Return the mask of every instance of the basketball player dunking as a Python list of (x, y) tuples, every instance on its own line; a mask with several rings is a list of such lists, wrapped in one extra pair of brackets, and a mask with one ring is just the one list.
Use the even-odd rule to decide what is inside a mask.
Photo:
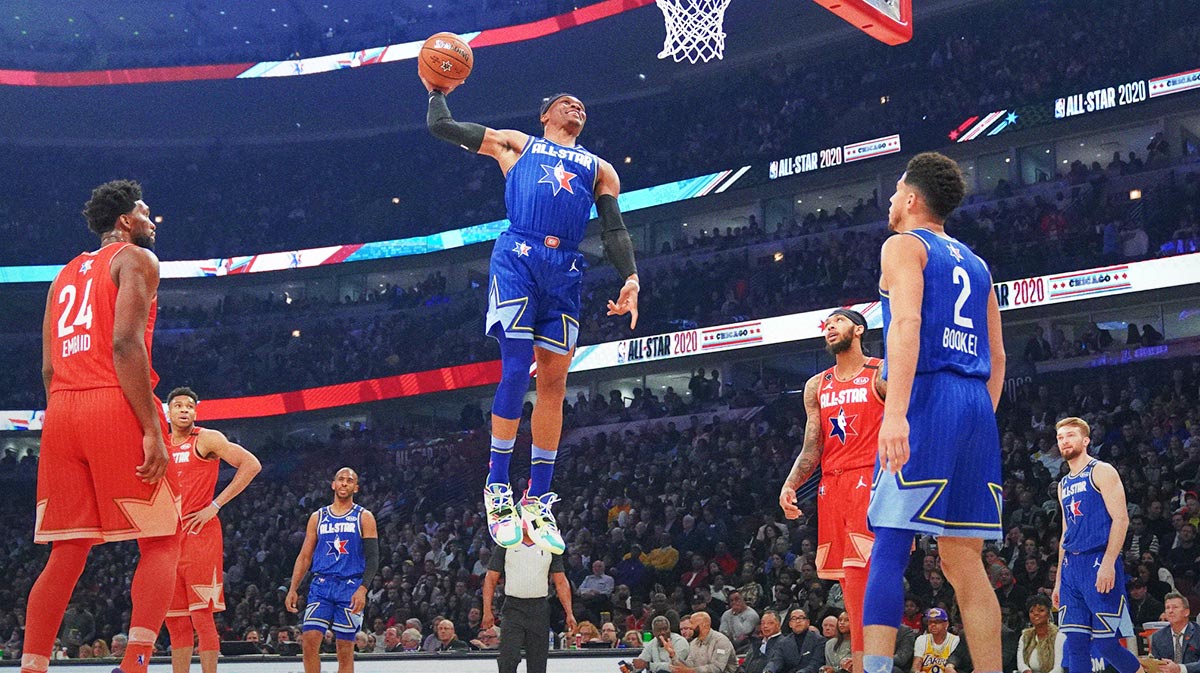
[[(170, 428), (167, 439), (171, 461), (170, 468), (180, 492), (183, 523), (180, 531), (181, 547), (174, 596), (167, 613), (166, 624), (170, 637), (173, 673), (186, 673), (190, 669), (194, 635), (198, 635), (198, 649), (202, 673), (215, 673), (220, 649), (214, 614), (225, 610), (223, 587), (223, 536), (218, 511), (240, 494), (261, 470), (261, 464), (255, 456), (239, 445), (231, 442), (220, 432), (195, 426), (198, 397), (190, 388), (180, 387), (171, 391), (167, 399)], [(221, 460), (237, 469), (230, 483), (214, 497)]]
[(882, 245), (880, 290), (884, 320), (888, 393), (879, 434), (878, 467), (868, 515), (875, 536), (864, 606), (864, 670), (868, 673), (891, 673), (896, 633), (904, 609), (903, 577), (916, 532), (937, 535), (943, 571), (957, 593), (977, 672), (998, 673), (1001, 669), (999, 604), (981, 561), (982, 540), (1001, 538), (1001, 478), (999, 436), (994, 412), (1002, 391), (1005, 364), (999, 310), (987, 264), (964, 244), (946, 234), (943, 223), (964, 197), (965, 183), (956, 162), (938, 153), (922, 153), (910, 160), (890, 201), (889, 228), (896, 233)]
[(878, 432), (883, 413), (887, 382), (880, 375), (882, 360), (865, 355), (861, 340), (867, 329), (867, 321), (858, 311), (837, 308), (825, 321), (826, 350), (836, 357), (836, 365), (808, 379), (803, 392), (807, 418), (803, 448), (780, 492), (780, 504), (787, 518), (796, 519), (802, 514), (796, 503), (796, 492), (820, 465), (823, 474), (818, 489), (818, 542), (816, 562), (818, 574), (822, 579), (839, 581), (842, 586), (846, 609), (851, 621), (851, 648), (855, 672), (861, 672), (863, 647), (862, 618), (863, 600), (874, 536), (869, 529), (866, 516), (878, 444)]
[(302, 548), (295, 562), (289, 591), (284, 601), (288, 612), (298, 613), (298, 589), (311, 565), (313, 575), (308, 592), (302, 627), (303, 666), (305, 673), (320, 673), (320, 648), (325, 632), (331, 629), (335, 635), (338, 673), (353, 673), (355, 638), (361, 627), (368, 589), (379, 568), (380, 551), (376, 521), (372, 513), (353, 501), (359, 489), (358, 475), (352, 468), (344, 467), (337, 472), (331, 485), (334, 495), (333, 502), (310, 515)]
[(102, 239), (100, 249), (77, 256), (60, 271), (50, 288), (43, 325), (43, 375), (48, 397), (38, 469), (35, 542), (53, 544), (47, 564), (30, 591), (21, 673), (44, 672), (67, 605), (93, 544), (137, 539), (140, 556), (131, 587), (132, 608), (128, 645), (119, 670), (128, 673), (145, 673), (170, 600), (178, 557), (179, 507), (168, 477), (162, 410), (153, 392), (158, 379), (150, 360), (159, 276), (158, 258), (152, 253), (156, 231), (138, 183), (121, 179), (97, 187), (83, 210), (90, 229)]
[[(506, 177), (506, 205), (511, 225), (497, 240), (490, 261), (489, 305), (485, 331), (499, 341), (503, 374), (493, 402), (490, 470), (483, 495), (490, 533), (496, 543), (509, 549), (520, 545), (525, 527), (536, 544), (556, 555), (565, 550), (551, 507), (558, 497), (549, 489), (561, 433), (566, 379), (578, 332), (584, 259), (578, 251), (594, 201), (602, 224), (604, 249), (624, 283), (617, 301), (608, 301), (608, 315), (632, 314), (631, 328), (636, 327), (639, 284), (632, 243), (618, 208), (619, 178), (613, 166), (576, 143), (587, 119), (583, 103), (574, 96), (561, 93), (545, 99), (539, 111), (544, 137), (532, 137), (517, 130), (499, 130), (453, 120), (445, 100), (448, 91), (422, 80), (429, 91), (428, 126), (433, 135), (470, 151), (494, 157)], [(530, 483), (517, 511), (514, 506), (508, 470), (529, 378), (530, 363), (537, 358), (536, 397), (533, 413)]]
[(1091, 671), (1091, 653), (1094, 649), (1107, 663), (1121, 673), (1135, 673), (1143, 669), (1137, 658), (1119, 643), (1117, 639), (1133, 637), (1133, 626), (1125, 593), (1126, 579), (1121, 555), (1128, 527), (1125, 491), (1119, 474), (1112, 465), (1089, 456), (1090, 426), (1081, 418), (1067, 417), (1056, 423), (1058, 448), (1071, 471), (1060, 480), (1058, 491), (1063, 527), (1059, 548), (1059, 567), (1052, 597), (1060, 612), (1059, 627), (1065, 634), (1064, 653), (1065, 669)]

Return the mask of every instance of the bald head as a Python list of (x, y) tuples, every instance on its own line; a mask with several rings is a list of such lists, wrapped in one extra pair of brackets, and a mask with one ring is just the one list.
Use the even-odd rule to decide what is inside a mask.
[(706, 638), (712, 627), (711, 615), (705, 611), (700, 611), (693, 614), (691, 618), (693, 628), (694, 628), (698, 637), (702, 638)]
[(349, 467), (341, 467), (335, 474), (335, 480), (343, 475), (345, 475), (357, 482), (358, 480), (358, 476), (357, 472), (353, 469)]

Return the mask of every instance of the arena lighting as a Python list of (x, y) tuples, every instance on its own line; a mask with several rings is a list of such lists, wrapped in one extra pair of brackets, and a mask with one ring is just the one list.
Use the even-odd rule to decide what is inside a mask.
[(773, 255), (773, 260), (776, 262), (781, 262), (784, 258), (784, 253), (781, 251), (776, 251)]
[(299, 338), (301, 335), (301, 331), (298, 329), (292, 331), (291, 335), (295, 338)]
[(399, 204), (400, 202), (400, 198), (398, 197), (393, 197), (390, 201), (394, 204)]
[(1129, 193), (1129, 198), (1132, 202), (1132, 200), (1140, 200), (1142, 197), (1142, 191), (1139, 189), (1131, 189)]
[(154, 218), (154, 222), (157, 224), (162, 224), (163, 220), (164, 219), (162, 215), (156, 215)]

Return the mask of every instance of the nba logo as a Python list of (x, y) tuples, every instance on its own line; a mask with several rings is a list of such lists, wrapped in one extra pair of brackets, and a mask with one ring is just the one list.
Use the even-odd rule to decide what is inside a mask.
[(1058, 98), (1055, 103), (1055, 119), (1063, 119), (1066, 115), (1065, 104), (1066, 98)]
[(617, 347), (617, 363), (622, 364), (626, 361), (626, 357), (628, 348), (628, 345), (626, 341), (619, 341)]
[(778, 176), (779, 161), (771, 161), (769, 165), (769, 179), (776, 179)]

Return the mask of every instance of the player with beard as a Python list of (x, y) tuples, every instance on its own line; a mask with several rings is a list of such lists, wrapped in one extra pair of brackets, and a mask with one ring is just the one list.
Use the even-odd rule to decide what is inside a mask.
[(816, 563), (821, 579), (840, 581), (842, 586), (846, 609), (851, 619), (851, 646), (855, 671), (861, 671), (862, 645), (862, 608), (873, 538), (866, 517), (877, 448), (878, 429), (883, 415), (886, 381), (880, 374), (881, 360), (867, 356), (862, 344), (862, 338), (867, 329), (867, 320), (857, 311), (838, 308), (825, 320), (826, 350), (837, 359), (834, 366), (810, 378), (805, 387), (804, 398), (807, 420), (803, 446), (781, 490), (779, 501), (786, 517), (792, 520), (802, 515), (797, 503), (797, 491), (819, 466), (823, 470), (818, 492), (818, 542)]
[(179, 524), (178, 503), (168, 475), (162, 408), (153, 391), (158, 379), (150, 360), (160, 265), (153, 251), (156, 230), (138, 182), (118, 179), (95, 188), (83, 212), (89, 228), (100, 237), (100, 249), (81, 254), (66, 264), (51, 285), (44, 316), (42, 371), (48, 399), (38, 465), (35, 543), (53, 543), (47, 564), (30, 591), (21, 673), (44, 673), (68, 603), (94, 544), (136, 539), (140, 556), (130, 589), (132, 606), (127, 646), (119, 672), (145, 673), (171, 598), (179, 549), (176, 531)]
[(1143, 670), (1137, 658), (1120, 644), (1118, 639), (1132, 637), (1133, 628), (1125, 592), (1126, 580), (1121, 556), (1128, 525), (1125, 493), (1120, 476), (1113, 466), (1088, 455), (1087, 448), (1090, 443), (1090, 426), (1081, 418), (1067, 417), (1056, 423), (1058, 448), (1071, 471), (1060, 480), (1058, 490), (1063, 526), (1059, 549), (1060, 564), (1052, 598), (1059, 611), (1060, 630), (1065, 633), (1064, 654), (1066, 669), (1089, 671), (1093, 649), (1121, 673), (1133, 673)]

